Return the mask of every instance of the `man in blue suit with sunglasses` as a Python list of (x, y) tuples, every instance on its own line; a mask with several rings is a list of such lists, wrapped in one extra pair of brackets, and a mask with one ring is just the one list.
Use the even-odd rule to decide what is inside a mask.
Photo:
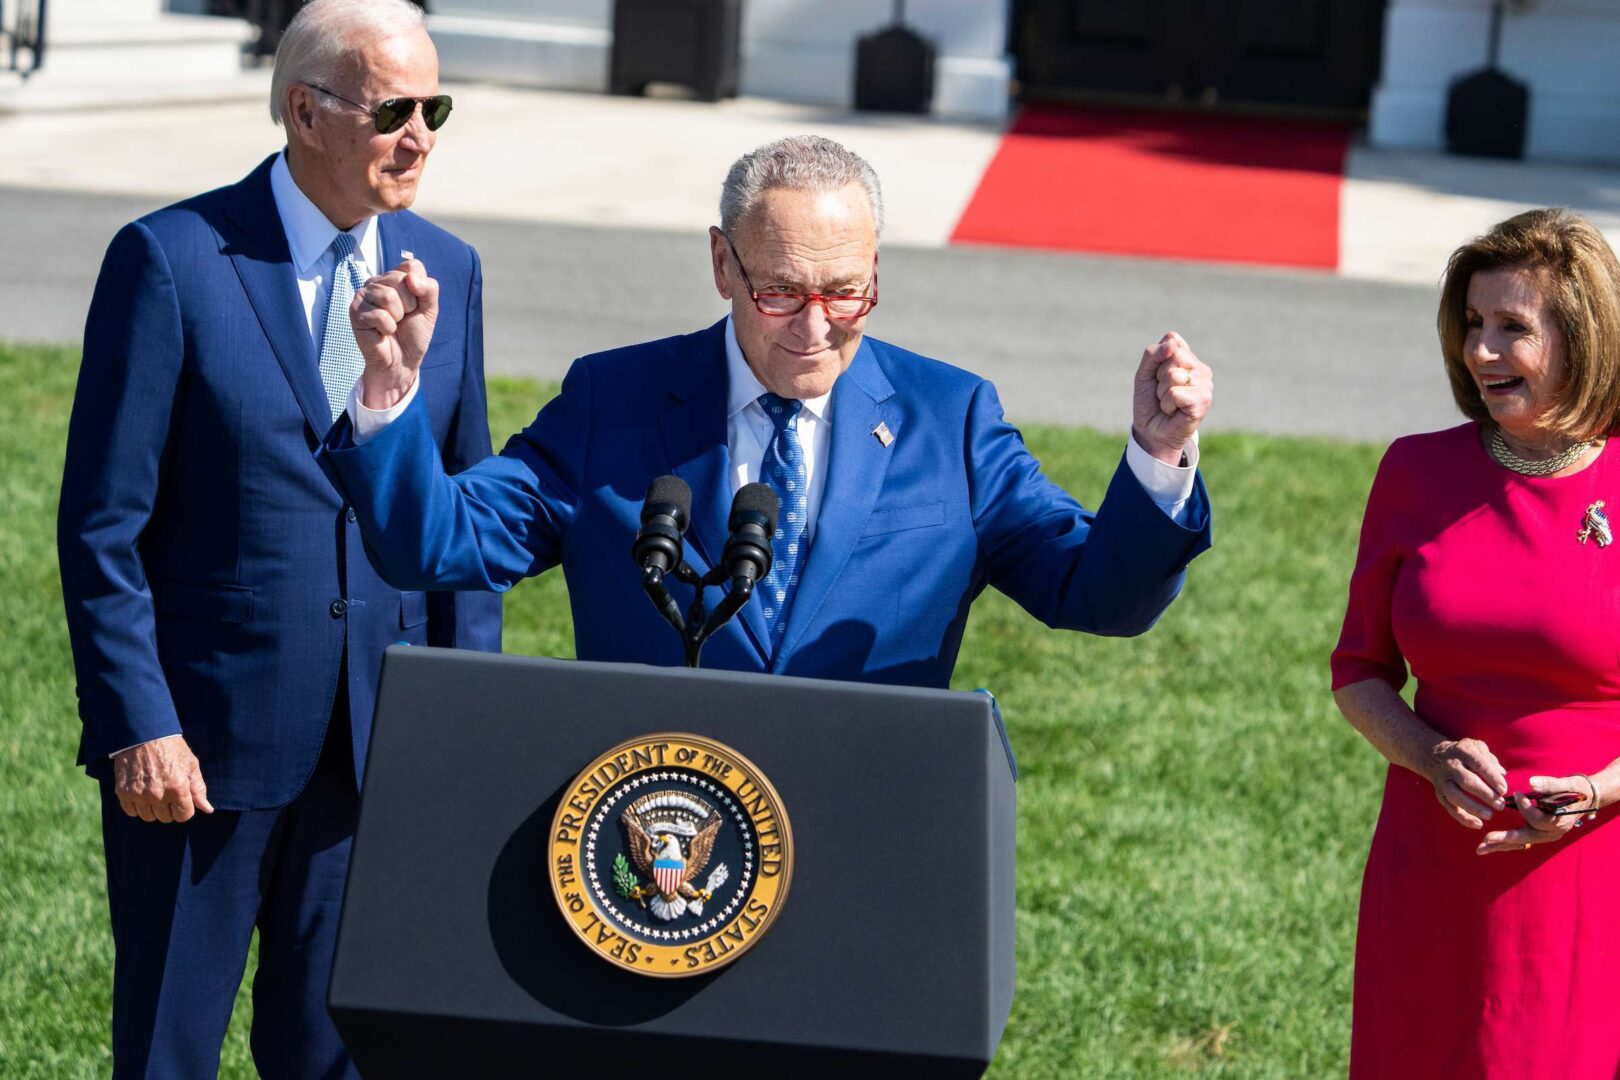
[(481, 280), (477, 255), (463, 242), (407, 212), (451, 100), (438, 92), (437, 61), (418, 9), (403, 0), (314, 0), (292, 21), (277, 51), (270, 109), (288, 144), (241, 182), (158, 211), (127, 226), (111, 242), (91, 304), (68, 442), (59, 520), (60, 567), (83, 722), (80, 759), (99, 784), (114, 944), (113, 1055), (115, 1076), (213, 1077), (254, 929), (260, 940), (251, 1042), (259, 1074), (275, 1078), (355, 1074), (324, 1004), (382, 652), (394, 641), (500, 650), (499, 597), (400, 590), (382, 581), (364, 555), (355, 514), (323, 474), (315, 452), (352, 392), (363, 365), (346, 312), (355, 289), (379, 270), (416, 256), (438, 267), (444, 305), (420, 403), (426, 449), (440, 468), (455, 472), (490, 453), (482, 370)]
[(972, 599), (992, 584), (1049, 625), (1124, 636), (1148, 629), (1178, 593), (1189, 561), (1209, 544), (1209, 506), (1196, 470), (1196, 431), (1213, 398), (1212, 373), (1174, 333), (1145, 351), (1136, 372), (1132, 436), (1102, 504), (1092, 512), (1046, 478), (1003, 413), (992, 385), (975, 375), (863, 335), (877, 300), (882, 201), (868, 163), (830, 140), (808, 136), (774, 142), (738, 160), (723, 185), (719, 228), (710, 229), (712, 275), (731, 314), (706, 330), (584, 358), (573, 365), (560, 394), (497, 456), (449, 479), (433, 455), (421, 396), (430, 386), (444, 295), (424, 260), (368, 282), (352, 312), (367, 368), (346, 424), (330, 432), (326, 457), (358, 512), (368, 549), (385, 577), (405, 587), (504, 588), (560, 563), (568, 580), (579, 658), (678, 665), (682, 644), (642, 593), (630, 550), (649, 479), (671, 472), (694, 492), (688, 553), (700, 574), (723, 558), (731, 496), (747, 482), (766, 482), (781, 501), (771, 569), (739, 616), (710, 639), (703, 656), (710, 667), (932, 687), (948, 686)]

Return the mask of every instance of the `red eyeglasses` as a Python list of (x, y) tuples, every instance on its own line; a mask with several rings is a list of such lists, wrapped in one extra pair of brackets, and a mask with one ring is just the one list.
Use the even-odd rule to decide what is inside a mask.
[(874, 256), (871, 284), (871, 295), (800, 293), (780, 291), (759, 292), (755, 289), (730, 237), (721, 230), (756, 308), (763, 314), (775, 317), (787, 317), (799, 314), (811, 303), (820, 304), (830, 320), (848, 320), (865, 316), (877, 303), (877, 264)]

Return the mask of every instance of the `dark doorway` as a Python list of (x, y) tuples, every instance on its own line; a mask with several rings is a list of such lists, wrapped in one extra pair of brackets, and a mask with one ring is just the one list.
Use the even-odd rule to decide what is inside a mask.
[(1364, 111), (1378, 76), (1386, 0), (1015, 0), (1011, 43), (1025, 100), (1091, 98), (1172, 100), (1213, 105), (1264, 106), (1348, 114)]

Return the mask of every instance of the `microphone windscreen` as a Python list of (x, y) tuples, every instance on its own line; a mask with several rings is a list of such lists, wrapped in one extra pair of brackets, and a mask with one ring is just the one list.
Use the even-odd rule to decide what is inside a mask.
[(692, 496), (689, 485), (679, 477), (672, 475), (664, 475), (653, 480), (647, 490), (642, 513), (642, 523), (646, 523), (655, 506), (662, 505), (673, 506), (679, 510), (679, 525), (683, 532), (690, 519)]
[(767, 537), (774, 535), (779, 509), (779, 501), (774, 491), (766, 484), (757, 482), (744, 485), (735, 495), (727, 528), (734, 533), (744, 521), (743, 515), (758, 516), (764, 519), (764, 531)]

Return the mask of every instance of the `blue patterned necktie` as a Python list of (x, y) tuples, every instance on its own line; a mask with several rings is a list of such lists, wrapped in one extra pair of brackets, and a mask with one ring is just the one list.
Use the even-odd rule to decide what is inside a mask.
[(349, 321), (349, 307), (355, 292), (366, 280), (356, 240), (347, 232), (339, 232), (330, 247), (337, 256), (319, 356), (319, 368), (334, 424), (345, 409), (352, 390), (364, 369), (364, 362)]
[(773, 537), (772, 566), (763, 583), (762, 608), (769, 634), (773, 658), (779, 648), (806, 554), (805, 538), (808, 513), (806, 466), (796, 424), (804, 403), (767, 392), (757, 399), (774, 426), (774, 434), (767, 447), (761, 469), (761, 480), (772, 488), (780, 502), (777, 527)]

